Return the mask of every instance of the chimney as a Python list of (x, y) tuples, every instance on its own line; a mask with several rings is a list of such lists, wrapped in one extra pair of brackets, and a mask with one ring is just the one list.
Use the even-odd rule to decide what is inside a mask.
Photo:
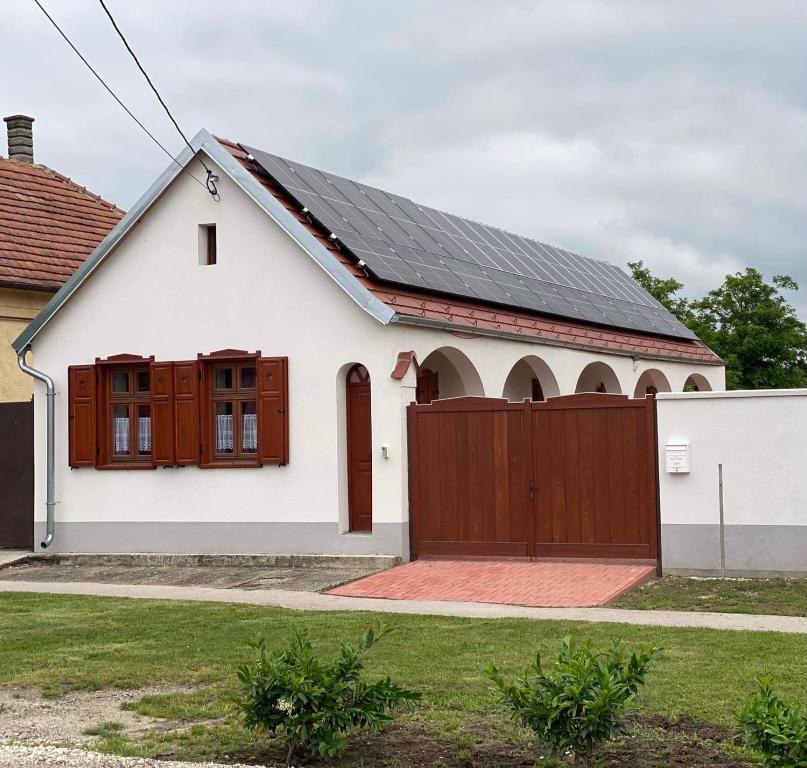
[(3, 118), (7, 125), (8, 153), (9, 159), (30, 163), (34, 163), (33, 146), (33, 137), (32, 126), (34, 118), (23, 115), (14, 115)]

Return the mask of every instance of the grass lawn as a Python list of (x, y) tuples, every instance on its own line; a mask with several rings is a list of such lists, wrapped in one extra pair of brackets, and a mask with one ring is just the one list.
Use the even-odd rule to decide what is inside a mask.
[(624, 595), (608, 607), (659, 610), (703, 611), (794, 616), (807, 617), (807, 580), (787, 579), (701, 579), (667, 576), (645, 585)]
[[(369, 653), (369, 673), (389, 675), (397, 682), (424, 692), (417, 713), (402, 719), (382, 737), (371, 737), (359, 752), (347, 756), (349, 765), (533, 765), (536, 754), (523, 731), (514, 728), (499, 712), (479, 665), (491, 660), (508, 675), (520, 670), (537, 651), (554, 656), (565, 633), (604, 649), (617, 636), (630, 648), (658, 645), (665, 649), (637, 703), (642, 739), (675, 751), (677, 742), (702, 743), (702, 728), (733, 728), (734, 714), (744, 697), (754, 689), (754, 677), (769, 674), (781, 696), (807, 704), (804, 681), (807, 676), (807, 637), (794, 635), (507, 619), (493, 620), (384, 615), (395, 631)], [(166, 602), (89, 597), (0, 593), (0, 685), (38, 686), (52, 696), (66, 690), (188, 684), (199, 686), (195, 692), (150, 696), (132, 706), (142, 714), (185, 721), (185, 727), (131, 738), (107, 727), (99, 738), (99, 747), (123, 754), (162, 755), (184, 759), (204, 758), (256, 760), (269, 748), (268, 756), (279, 759), (283, 753), (269, 742), (247, 735), (222, 697), (235, 690), (235, 665), (249, 658), (245, 640), (260, 631), (276, 646), (286, 643), (295, 627), (308, 629), (318, 650), (332, 654), (343, 640), (356, 638), (379, 617), (373, 614), (304, 612), (234, 605)], [(621, 748), (617, 744), (602, 756), (602, 765), (672, 765), (667, 752), (656, 762), (642, 762), (653, 750), (643, 747), (641, 760), (615, 756)], [(674, 764), (699, 765), (746, 765), (706, 755)], [(417, 764), (403, 758), (435, 743), (451, 757), (438, 758), (433, 749)], [(729, 744), (718, 747), (723, 758), (737, 750)], [(370, 760), (373, 750), (385, 753), (377, 760)], [(479, 758), (485, 748), (496, 752)]]

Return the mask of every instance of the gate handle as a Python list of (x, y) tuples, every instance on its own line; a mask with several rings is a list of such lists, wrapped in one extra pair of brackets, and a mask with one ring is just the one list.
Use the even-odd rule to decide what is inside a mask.
[(535, 485), (533, 480), (529, 480), (528, 491), (529, 501), (533, 503), (535, 496)]

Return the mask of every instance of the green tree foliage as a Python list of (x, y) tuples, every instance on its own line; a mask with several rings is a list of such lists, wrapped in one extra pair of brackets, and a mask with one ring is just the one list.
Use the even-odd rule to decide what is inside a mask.
[(688, 300), (678, 294), (684, 286), (673, 278), (657, 278), (640, 261), (628, 264), (636, 281), (690, 328), (717, 354), (726, 361), (727, 388), (733, 389), (786, 388), (807, 386), (807, 327), (781, 292), (798, 290), (798, 285), (789, 276), (774, 276), (768, 284), (758, 270), (752, 268), (726, 276), (722, 285), (698, 300)]
[(766, 283), (761, 274), (753, 268), (747, 268), (744, 272), (727, 276), (722, 286), (709, 292), (704, 298), (692, 304), (694, 317), (691, 327), (703, 341), (727, 362), (727, 386), (733, 389), (780, 388), (807, 386), (807, 327), (797, 316), (795, 310), (780, 292), (784, 290), (797, 291), (798, 285), (788, 276), (774, 276), (771, 284)]
[(654, 648), (626, 657), (619, 642), (615, 641), (608, 653), (594, 654), (588, 646), (576, 647), (570, 636), (563, 637), (561, 650), (553, 668), (544, 670), (540, 654), (515, 682), (507, 682), (493, 664), (485, 669), (499, 693), (501, 704), (510, 710), (514, 719), (531, 729), (540, 743), (558, 757), (571, 753), (575, 766), (589, 765), (595, 744), (612, 738), (622, 731), (626, 709), (634, 699), (640, 686), (644, 684), (647, 669), (661, 651)]
[(641, 260), (637, 262), (629, 262), (628, 266), (634, 279), (649, 293), (682, 322), (688, 324), (691, 316), (691, 312), (688, 300), (678, 294), (685, 286), (674, 278), (661, 278), (654, 276)]

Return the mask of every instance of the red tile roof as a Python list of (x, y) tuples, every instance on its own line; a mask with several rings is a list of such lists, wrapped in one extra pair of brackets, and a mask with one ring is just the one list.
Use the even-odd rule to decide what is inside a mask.
[(66, 177), (40, 165), (0, 158), (0, 286), (34, 290), (55, 291), (64, 283), (124, 215), (123, 211), (76, 184)]
[(591, 325), (522, 310), (515, 310), (488, 303), (449, 296), (444, 297), (414, 288), (406, 288), (380, 282), (359, 268), (352, 257), (335, 246), (323, 231), (310, 222), (283, 189), (248, 160), (246, 154), (237, 143), (217, 137), (219, 142), (318, 239), (321, 244), (336, 255), (349, 272), (380, 300), (404, 318), (423, 318), (455, 326), (458, 331), (467, 330), (514, 336), (570, 347), (593, 348), (617, 353), (721, 365), (721, 359), (700, 341), (677, 339)]

